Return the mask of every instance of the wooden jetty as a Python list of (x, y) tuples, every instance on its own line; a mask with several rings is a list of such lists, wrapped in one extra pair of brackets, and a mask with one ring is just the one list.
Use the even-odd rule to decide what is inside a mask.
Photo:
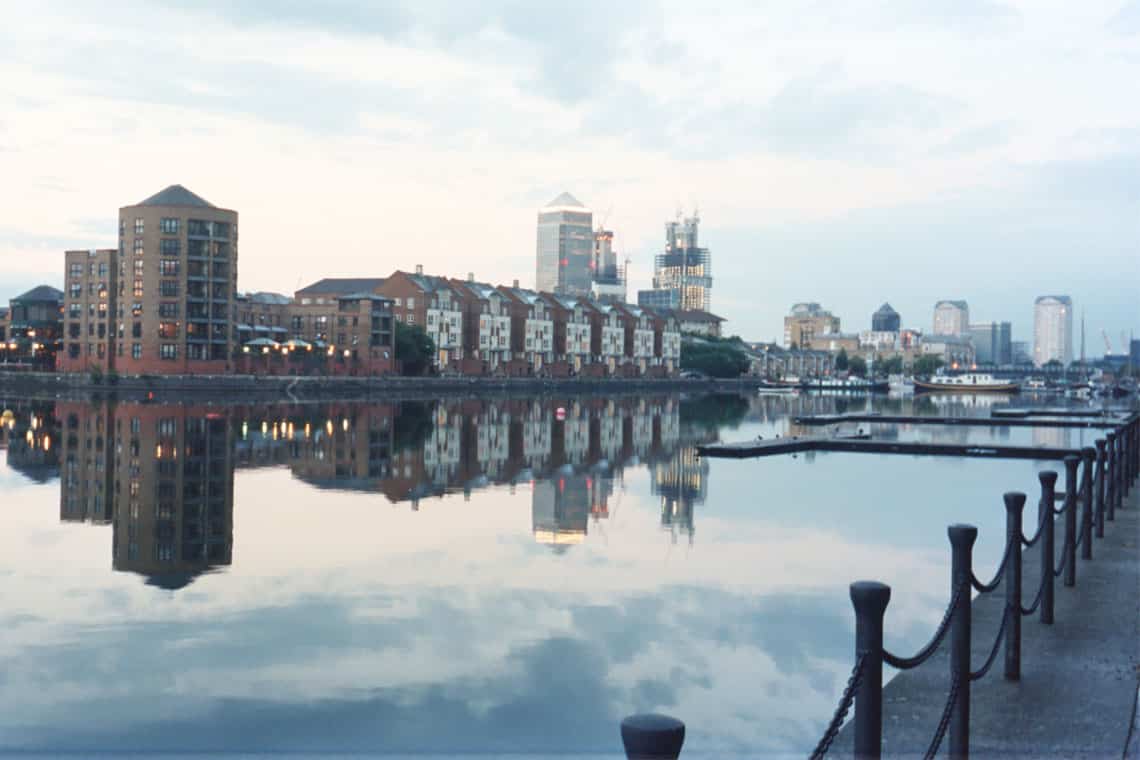
[(1022, 446), (946, 443), (907, 442), (875, 440), (868, 436), (850, 437), (794, 437), (767, 439), (732, 443), (715, 443), (697, 446), (700, 455), (713, 458), (754, 458), (812, 451), (868, 453), (922, 456), (944, 456), (999, 459), (1061, 460), (1070, 455), (1080, 456), (1081, 450), (1038, 446)]
[(1122, 425), (1123, 418), (1100, 417), (1093, 419), (1082, 419), (1070, 415), (1057, 418), (1039, 417), (1025, 415), (993, 417), (963, 417), (892, 415), (872, 412), (823, 415), (810, 415), (793, 417), (793, 423), (808, 426), (820, 426), (859, 423), (926, 425), (1005, 427), (1079, 428), (1094, 429), (1113, 429)]

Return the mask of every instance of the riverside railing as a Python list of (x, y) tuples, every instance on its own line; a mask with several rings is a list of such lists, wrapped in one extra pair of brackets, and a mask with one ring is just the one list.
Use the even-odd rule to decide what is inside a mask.
[[(1034, 535), (1027, 538), (1022, 525), (1026, 494), (1012, 491), (1003, 496), (1006, 513), (1006, 543), (993, 579), (983, 583), (974, 573), (972, 552), (978, 528), (960, 523), (948, 527), (951, 555), (950, 602), (930, 641), (911, 657), (900, 656), (884, 648), (884, 616), (892, 592), (888, 585), (875, 581), (856, 581), (849, 586), (856, 618), (855, 653), (851, 674), (834, 713), (810, 758), (815, 760), (828, 754), (850, 710), (854, 706), (854, 757), (877, 758), (882, 754), (883, 663), (903, 671), (918, 667), (930, 660), (949, 636), (949, 686), (945, 705), (924, 756), (934, 758), (948, 732), (950, 757), (968, 758), (970, 742), (970, 684), (985, 677), (1003, 650), (1003, 678), (1019, 681), (1021, 672), (1021, 618), (1037, 614), (1040, 624), (1054, 624), (1055, 579), (1060, 577), (1067, 588), (1076, 585), (1077, 549), (1083, 561), (1093, 559), (1093, 538), (1103, 538), (1105, 520), (1111, 523), (1140, 474), (1140, 414), (1134, 414), (1092, 446), (1064, 458), (1065, 484), (1061, 508), (1055, 508), (1057, 471), (1039, 472), (1040, 493)], [(628, 758), (676, 760), (680, 754), (686, 732), (683, 722), (668, 716), (647, 713), (624, 719), (620, 730)], [(1003, 617), (988, 656), (978, 669), (971, 668), (972, 622), (971, 589), (986, 596), (1005, 584)], [(1041, 576), (1031, 604), (1022, 604), (1022, 551), (1037, 548), (1041, 555)], [(1059, 561), (1056, 556), (1056, 522), (1062, 522), (1065, 531)]]

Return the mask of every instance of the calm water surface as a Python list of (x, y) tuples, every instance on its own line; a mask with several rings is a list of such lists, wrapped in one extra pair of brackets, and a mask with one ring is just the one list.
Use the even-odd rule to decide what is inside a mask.
[[(673, 713), (689, 724), (686, 757), (809, 752), (830, 716), (852, 663), (853, 619), (847, 588), (852, 579), (875, 578), (893, 585), (886, 645), (905, 653), (924, 643), (945, 607), (949, 565), (946, 525), (970, 521), (981, 529), (975, 560), (986, 576), (999, 557), (1004, 523), (1003, 490), (1035, 491), (1041, 462), (835, 454), (701, 461), (694, 453), (698, 442), (801, 433), (788, 419), (796, 413), (877, 410), (894, 413), (987, 415), (992, 398), (853, 401), (840, 397), (662, 396), (279, 406), (3, 402), (12, 415), (0, 441), (0, 591), (0, 751), (107, 753), (264, 752), (414, 754), (570, 753), (620, 756), (617, 725), (626, 713), (651, 710)], [(875, 437), (1071, 446), (1089, 444), (1089, 432), (1032, 428), (875, 426)]]

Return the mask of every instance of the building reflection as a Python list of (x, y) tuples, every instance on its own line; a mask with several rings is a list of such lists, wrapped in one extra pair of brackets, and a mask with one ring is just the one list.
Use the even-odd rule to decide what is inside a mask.
[(627, 467), (647, 466), (661, 511), (660, 526), (674, 537), (694, 534), (694, 509), (707, 498), (708, 465), (696, 455), (695, 445), (715, 437), (715, 426), (682, 421), (683, 402), (671, 397), (597, 398), (591, 397), (304, 405), (196, 405), (107, 401), (67, 401), (10, 408), (0, 419), (0, 444), (10, 468), (39, 483), (60, 477), (59, 520), (111, 527), (112, 569), (140, 575), (149, 585), (175, 590), (233, 562), (234, 470), (286, 467), (295, 479), (314, 488), (366, 492), (419, 511), (427, 500), (489, 488), (530, 489), (533, 540), (561, 551), (582, 541), (617, 511)]
[(228, 413), (213, 407), (106, 402), (101, 404), (59, 402), (54, 413), (61, 423), (63, 462), (60, 472), (60, 520), (112, 525), (112, 569), (141, 575), (149, 585), (174, 590), (187, 586), (200, 575), (232, 563), (234, 443)]

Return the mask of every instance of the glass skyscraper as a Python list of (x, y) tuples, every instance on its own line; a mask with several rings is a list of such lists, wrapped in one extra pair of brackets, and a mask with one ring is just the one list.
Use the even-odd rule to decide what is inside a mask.
[(569, 193), (562, 193), (538, 212), (536, 262), (536, 290), (566, 295), (589, 296), (593, 278), (594, 236), (591, 211)]

